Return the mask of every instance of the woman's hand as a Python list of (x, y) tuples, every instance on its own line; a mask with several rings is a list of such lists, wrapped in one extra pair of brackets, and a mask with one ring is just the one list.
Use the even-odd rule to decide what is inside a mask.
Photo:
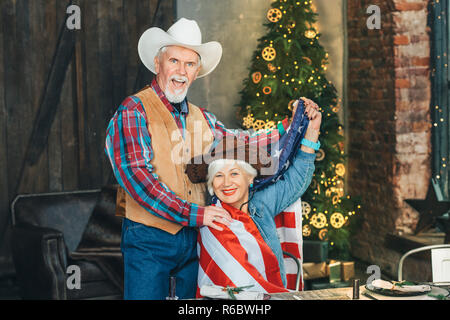
[[(303, 97), (299, 99), (301, 99), (304, 101), (305, 109), (305, 113), (308, 117), (310, 121), (310, 123), (308, 127), (308, 129), (310, 128), (318, 131), (320, 128), (322, 117), (319, 106), (313, 101), (307, 98)], [(294, 117), (296, 111), (298, 106), (298, 101), (297, 101), (293, 104), (292, 117)]]
[(220, 207), (212, 206), (208, 206), (205, 210), (203, 222), (203, 225), (210, 227), (219, 231), (223, 231), (223, 228), (214, 223), (214, 222), (223, 224), (227, 226), (229, 226), (232, 221), (232, 219), (229, 213), (224, 209)]
[[(308, 140), (313, 142), (317, 142), (319, 137), (320, 132), (320, 128), (322, 120), (322, 114), (318, 105), (311, 100), (303, 97), (301, 98), (305, 104), (305, 113), (308, 117), (310, 121), (306, 132), (304, 137)], [(304, 152), (309, 153), (315, 153), (315, 150), (304, 145), (302, 145), (301, 148)], [(293, 114), (294, 116), (298, 105), (298, 100), (293, 106)]]

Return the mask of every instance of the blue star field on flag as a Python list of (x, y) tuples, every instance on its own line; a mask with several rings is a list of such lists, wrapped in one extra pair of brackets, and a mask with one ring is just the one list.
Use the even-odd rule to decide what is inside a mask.
[(256, 191), (268, 186), (283, 178), (283, 175), (289, 167), (292, 161), (301, 145), (301, 142), (305, 134), (309, 124), (309, 120), (305, 113), (305, 106), (303, 100), (299, 99), (298, 107), (291, 124), (286, 133), (277, 143), (268, 146), (267, 150), (271, 155), (273, 161), (277, 162), (277, 171), (271, 176), (260, 179), (255, 179), (252, 191)]

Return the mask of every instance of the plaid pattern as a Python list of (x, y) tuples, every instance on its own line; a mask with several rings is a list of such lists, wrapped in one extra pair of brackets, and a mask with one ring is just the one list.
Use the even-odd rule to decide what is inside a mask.
[[(107, 130), (105, 149), (106, 154), (110, 161), (115, 176), (119, 185), (125, 189), (137, 202), (151, 213), (182, 225), (194, 227), (202, 225), (205, 208), (189, 202), (178, 197), (163, 183), (158, 180), (158, 176), (154, 173), (151, 163), (153, 156), (151, 144), (151, 138), (147, 128), (147, 120), (144, 108), (140, 100), (134, 96), (130, 96), (123, 101), (109, 123)], [(227, 129), (215, 116), (204, 108), (200, 108), (216, 140), (226, 135), (234, 135), (251, 143), (257, 143), (264, 146), (277, 142), (287, 129), (289, 124), (287, 119), (280, 123), (277, 129), (270, 132), (260, 132), (252, 133), (248, 131)], [(184, 138), (186, 129), (186, 117), (188, 113), (187, 101), (181, 102), (181, 113), (169, 102), (154, 79), (150, 87), (156, 92), (173, 116)]]

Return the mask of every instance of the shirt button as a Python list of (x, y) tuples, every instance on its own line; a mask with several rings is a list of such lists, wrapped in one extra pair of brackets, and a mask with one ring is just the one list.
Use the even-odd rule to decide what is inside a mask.
[(191, 191), (190, 189), (188, 192), (188, 193), (190, 196), (192, 192)]

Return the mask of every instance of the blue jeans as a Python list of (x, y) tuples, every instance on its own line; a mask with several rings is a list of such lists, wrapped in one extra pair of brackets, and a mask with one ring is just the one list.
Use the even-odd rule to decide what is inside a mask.
[(124, 260), (124, 300), (163, 300), (169, 295), (169, 276), (176, 276), (176, 295), (181, 299), (195, 298), (197, 286), (198, 260), (196, 247), (197, 237), (197, 230), (189, 227), (182, 228), (177, 234), (173, 235), (162, 230), (140, 224), (124, 218), (122, 228), (121, 248)]

